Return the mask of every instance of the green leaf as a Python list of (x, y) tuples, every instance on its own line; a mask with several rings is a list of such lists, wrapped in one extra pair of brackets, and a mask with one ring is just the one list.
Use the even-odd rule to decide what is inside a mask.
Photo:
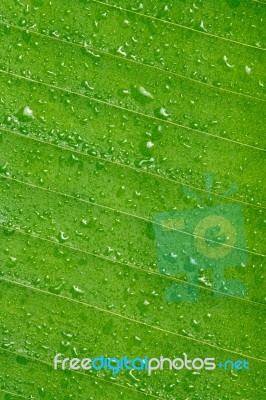
[[(13, 0), (3, 0), (0, 6), (1, 57), (0, 66), (0, 149), (0, 213), (1, 307), (0, 392), (3, 399), (104, 399), (162, 398), (167, 399), (262, 399), (265, 370), (263, 316), (265, 297), (263, 283), (265, 264), (264, 226), (265, 100), (264, 82), (265, 48), (265, 4), (255, 1), (222, 0), (216, 5), (199, 1), (191, 4), (185, 0), (168, 4), (153, 0), (137, 3), (130, 1), (59, 1), (30, 0), (25, 3)], [(111, 370), (90, 371), (54, 370), (53, 359), (59, 353), (68, 358), (121, 357), (163, 357), (215, 358), (217, 364), (226, 360), (248, 360), (250, 370), (223, 369), (192, 371), (186, 369), (147, 371), (123, 370), (114, 376)], [(194, 253), (199, 256), (202, 238), (194, 226), (202, 212), (209, 216), (215, 208), (232, 224), (241, 240), (232, 242), (221, 229), (209, 229), (204, 238), (209, 250), (221, 246), (236, 255), (220, 260), (202, 262), (195, 276)], [(173, 259), (186, 260), (170, 267), (166, 249)], [(233, 291), (240, 282), (248, 291)], [(182, 294), (194, 294), (193, 302), (188, 301)], [(229, 210), (240, 210), (236, 218)]]

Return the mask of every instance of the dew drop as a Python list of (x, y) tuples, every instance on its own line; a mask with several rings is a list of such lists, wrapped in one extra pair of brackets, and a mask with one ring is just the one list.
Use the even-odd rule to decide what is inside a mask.
[(27, 106), (26, 106), (23, 111), (23, 115), (28, 117), (33, 118), (33, 111)]

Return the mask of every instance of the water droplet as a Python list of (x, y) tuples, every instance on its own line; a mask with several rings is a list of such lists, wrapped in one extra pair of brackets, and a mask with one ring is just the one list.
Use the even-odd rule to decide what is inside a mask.
[(143, 86), (140, 86), (139, 90), (141, 94), (147, 97), (152, 98), (153, 98), (152, 94), (146, 90)]
[(117, 51), (119, 53), (124, 56), (127, 56), (127, 54), (124, 50), (123, 52), (123, 46), (120, 46)]
[(227, 56), (224, 55), (223, 58), (224, 61), (229, 68), (233, 68), (235, 66), (228, 63), (228, 59)]
[(23, 115), (27, 117), (33, 118), (33, 111), (27, 106), (26, 106), (23, 111)]
[(66, 234), (62, 231), (60, 231), (59, 237), (59, 241), (62, 241), (60, 242), (68, 240), (69, 237), (65, 235)]

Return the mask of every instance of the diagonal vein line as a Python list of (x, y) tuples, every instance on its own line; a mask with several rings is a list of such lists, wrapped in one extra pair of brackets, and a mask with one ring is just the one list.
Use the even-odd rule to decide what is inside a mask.
[(265, 5), (266, 5), (266, 3), (258, 0), (250, 0), (253, 2), (259, 3)]
[[(144, 395), (147, 396), (158, 399), (167, 399), (163, 397), (158, 397), (155, 395), (138, 390), (133, 387), (120, 384), (120, 383), (105, 379), (91, 374), (87, 374), (80, 372), (76, 370), (71, 370), (71, 372), (78, 374), (90, 379), (101, 381), (108, 384), (117, 386), (120, 388), (127, 390), (133, 391)], [(1, 350), (14, 355), (22, 356), (27, 359), (46, 365), (53, 368), (53, 364), (47, 361), (37, 358), (30, 356), (22, 351), (18, 352), (19, 351), (12, 351), (4, 348), (0, 348), (0, 352)], [(58, 371), (63, 372), (63, 369)]]
[(37, 84), (54, 89), (68, 93), (79, 97), (88, 99), (107, 106), (140, 116), (149, 119), (157, 121), (161, 123), (165, 123), (170, 125), (180, 127), (190, 131), (195, 132), (221, 140), (225, 141), (250, 148), (260, 151), (266, 152), (266, 149), (255, 146), (245, 143), (236, 141), (232, 139), (227, 138), (193, 128), (173, 122), (168, 120), (164, 120), (160, 118), (133, 110), (107, 102), (107, 101), (88, 96), (71, 90), (54, 85), (43, 82), (11, 72), (0, 69), (1, 73), (8, 75)]
[[(4, 178), (4, 179), (16, 182), (25, 186), (28, 186), (35, 189), (46, 192), (69, 198), (73, 200), (81, 202), (85, 204), (89, 204), (96, 207), (102, 208), (109, 211), (115, 212), (149, 223), (154, 224), (158, 226), (167, 228), (167, 225), (161, 224), (155, 221), (150, 220), (150, 219), (133, 214), (117, 209), (87, 200), (78, 198), (74, 196), (64, 193), (50, 189), (41, 187), (24, 181), (22, 181), (12, 177), (0, 174), (0, 177)], [(217, 244), (233, 249), (239, 250), (249, 254), (252, 254), (258, 256), (265, 257), (265, 254), (234, 246), (223, 243), (218, 242), (214, 240), (205, 238), (198, 235), (193, 234), (174, 228), (172, 230), (179, 233), (195, 238), (201, 239), (208, 242)]]
[(236, 41), (235, 40), (220, 36), (215, 35), (210, 33), (189, 27), (185, 25), (180, 24), (163, 19), (162, 19), (146, 14), (131, 10), (118, 6), (108, 3), (97, 0), (90, 0), (94, 2), (101, 4), (105, 6), (124, 11), (152, 20), (162, 23), (167, 24), (192, 31), (201, 34), (221, 40), (222, 40), (237, 44), (247, 47), (253, 48), (259, 50), (265, 51), (266, 49), (252, 45)]
[[(104, 158), (100, 156), (96, 156), (68, 147), (55, 144), (46, 140), (41, 140), (33, 136), (26, 136), (26, 135), (14, 130), (4, 128), (0, 126), (0, 131), (11, 133), (20, 137), (26, 140), (30, 140), (59, 149), (64, 150), (86, 157), (93, 159), (100, 160), (103, 162), (112, 164), (121, 168), (127, 168), (135, 172), (148, 175), (165, 181), (181, 185), (200, 192), (204, 194), (210, 194), (215, 197), (219, 197), (222, 195), (211, 191), (206, 191), (206, 189), (202, 189), (192, 185), (190, 185), (181, 181), (176, 180), (145, 170), (139, 168), (133, 167), (127, 164), (115, 162), (115, 161)], [(237, 199), (233, 199), (227, 196), (223, 196), (224, 199), (234, 202), (242, 204), (246, 206), (254, 207), (255, 208), (266, 209), (266, 206), (259, 204), (255, 204), (246, 202), (242, 200)]]
[(207, 83), (181, 74), (176, 72), (146, 63), (131, 59), (127, 57), (122, 57), (118, 55), (110, 53), (102, 49), (93, 47), (89, 45), (85, 45), (75, 42), (70, 41), (36, 31), (29, 28), (25, 28), (6, 22), (0, 21), (0, 25), (2, 25), (16, 29), (46, 38), (66, 44), (86, 49), (90, 49), (98, 52), (112, 58), (117, 59), (120, 61), (127, 62), (145, 67), (171, 75), (187, 80), (191, 82), (205, 86), (215, 90), (222, 91), (231, 94), (236, 95), (257, 101), (266, 102), (266, 99), (243, 93), (224, 88), (217, 86), (217, 87), (212, 84)]
[(34, 399), (37, 397), (32, 397), (32, 394), (31, 397), (26, 397), (22, 395), (6, 390), (0, 389), (0, 392), (10, 395), (29, 400)]
[(151, 275), (165, 279), (175, 282), (179, 282), (183, 283), (187, 285), (196, 287), (202, 290), (208, 291), (212, 293), (216, 293), (235, 300), (238, 300), (256, 305), (265, 307), (266, 304), (245, 298), (222, 292), (218, 291), (218, 290), (193, 283), (165, 274), (165, 275), (153, 270), (148, 270), (142, 266), (138, 266), (110, 258), (103, 255), (96, 254), (85, 250), (80, 249), (74, 246), (68, 245), (54, 241), (54, 240), (42, 237), (38, 235), (25, 232), (18, 228), (10, 227), (0, 224), (0, 228), (9, 230), (25, 236), (51, 244), (55, 246), (62, 247), (70, 251), (78, 252), (84, 254), (107, 261), (116, 264), (122, 265), (146, 274)]
[(266, 360), (262, 358), (251, 356), (247, 354), (233, 350), (222, 347), (190, 336), (186, 336), (173, 331), (168, 330), (161, 327), (152, 325), (142, 321), (122, 315), (113, 311), (107, 310), (103, 308), (84, 302), (64, 296), (43, 290), (30, 285), (28, 285), (12, 280), (0, 277), (0, 281), (6, 282), (12, 285), (16, 285), (23, 288), (57, 298), (81, 305), (98, 311), (104, 313), (106, 313), (130, 322), (132, 323), (141, 325), (162, 333), (171, 335), (194, 342), (220, 350), (227, 353), (236, 354), (244, 358), (248, 358), (259, 362), (266, 363)]

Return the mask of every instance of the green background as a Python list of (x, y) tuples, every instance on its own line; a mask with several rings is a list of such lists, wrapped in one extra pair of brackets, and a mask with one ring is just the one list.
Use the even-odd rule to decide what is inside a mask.
[[(265, 29), (266, 3), (249, 0), (193, 1), (181, 0), (168, 3), (157, 0), (132, 1), (56, 0), (2, 0), (0, 6), (0, 174), (0, 220), (1, 304), (0, 399), (138, 399), (147, 398), (191, 400), (260, 400), (264, 399), (265, 363), (264, 317), (265, 303), (264, 181), (265, 143)], [(248, 287), (248, 297), (213, 296), (211, 273), (202, 269), (199, 279), (199, 301), (195, 303), (166, 303), (163, 296), (166, 288), (187, 279), (186, 274), (160, 275), (152, 219), (154, 214), (198, 208), (208, 196), (205, 180), (205, 173), (213, 173), (212, 197), (214, 202), (236, 182), (239, 191), (225, 196), (223, 204), (241, 204), (243, 212), (248, 263), (226, 269), (226, 277), (243, 281)], [(82, 358), (103, 355), (110, 357), (178, 357), (186, 353), (191, 358), (215, 357), (217, 361), (248, 359), (251, 370), (177, 371), (156, 371), (150, 376), (141, 371), (123, 371), (113, 377), (109, 371), (53, 371), (53, 359), (56, 353)], [(25, 115), (26, 106), (32, 111), (32, 115)], [(194, 192), (198, 200), (187, 194)]]

